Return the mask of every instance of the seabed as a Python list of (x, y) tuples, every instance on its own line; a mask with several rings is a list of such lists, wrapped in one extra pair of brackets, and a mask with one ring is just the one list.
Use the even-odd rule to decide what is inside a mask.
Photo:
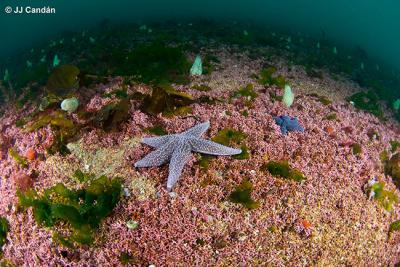
[[(142, 24), (112, 25), (107, 21), (90, 30), (58, 36), (16, 57), (5, 60), (0, 66), (1, 71), (8, 69), (0, 85), (3, 99), (0, 121), (0, 225), (1, 263), (7, 266), (150, 266), (200, 265), (239, 266), (363, 266), (394, 265), (399, 261), (400, 237), (399, 209), (400, 157), (398, 153), (400, 134), (398, 110), (390, 102), (396, 100), (383, 76), (391, 78), (383, 65), (368, 61), (362, 49), (343, 51), (326, 39), (316, 39), (247, 24), (200, 20)], [(166, 190), (168, 164), (159, 167), (135, 168), (134, 164), (154, 149), (141, 143), (141, 138), (182, 132), (206, 120), (211, 125), (202, 137), (227, 146), (243, 149), (240, 155), (219, 157), (193, 153), (172, 191)], [(297, 119), (304, 131), (289, 130), (285, 136), (274, 118), (284, 115)], [(202, 60), (202, 75), (190, 75), (190, 68), (198, 55)], [(294, 94), (293, 104), (283, 91), (288, 84)], [(73, 99), (68, 103), (60, 106), (64, 99)]]

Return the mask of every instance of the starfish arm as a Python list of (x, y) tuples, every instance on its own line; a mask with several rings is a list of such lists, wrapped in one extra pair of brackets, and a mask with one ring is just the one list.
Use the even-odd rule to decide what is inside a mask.
[(207, 121), (206, 122), (199, 124), (189, 129), (182, 133), (182, 134), (187, 135), (195, 136), (196, 137), (200, 137), (209, 127), (211, 122)]
[(228, 155), (234, 155), (239, 154), (243, 151), (240, 149), (236, 149), (229, 147), (210, 141), (202, 139), (196, 138), (191, 138), (189, 142), (190, 142), (191, 147), (192, 151), (193, 151), (206, 154), (215, 155), (219, 155), (223, 156)]
[(287, 135), (288, 130), (286, 126), (281, 126), (281, 131), (283, 135)]
[(282, 125), (283, 121), (280, 117), (273, 117), (274, 121), (275, 119), (276, 124), (281, 125)]
[(140, 160), (135, 163), (134, 166), (137, 167), (144, 167), (159, 166), (165, 163), (169, 160), (174, 149), (174, 142), (170, 142), (165, 144), (156, 150), (150, 153)]
[(175, 185), (179, 178), (182, 172), (184, 166), (187, 162), (191, 154), (190, 146), (188, 145), (184, 145), (177, 147), (174, 151), (171, 158), (169, 166), (169, 174), (167, 184), (167, 191), (171, 191), (172, 187)]
[(146, 137), (141, 140), (141, 142), (155, 148), (161, 147), (164, 144), (170, 141), (171, 137), (171, 135), (164, 135), (166, 136), (152, 137)]

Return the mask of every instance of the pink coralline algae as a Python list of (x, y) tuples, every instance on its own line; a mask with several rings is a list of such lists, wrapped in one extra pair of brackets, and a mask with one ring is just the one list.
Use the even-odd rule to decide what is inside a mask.
[[(18, 209), (17, 190), (31, 187), (39, 192), (60, 182), (77, 189), (83, 186), (64, 174), (55, 171), (55, 167), (74, 166), (79, 159), (74, 155), (50, 155), (45, 151), (55, 140), (54, 130), (47, 126), (31, 133), (15, 125), (17, 120), (28, 115), (33, 108), (28, 104), (21, 111), (8, 107), (0, 119), (0, 216), (5, 216), (10, 223), (10, 232), (3, 250), (3, 258), (17, 266), (121, 266), (120, 255), (130, 255), (131, 266), (175, 266), (180, 265), (211, 266), (301, 266), (308, 265), (337, 266), (394, 265), (398, 260), (400, 234), (387, 235), (388, 226), (399, 217), (400, 211), (396, 204), (392, 213), (388, 213), (374, 201), (369, 200), (361, 188), (371, 177), (378, 176), (390, 191), (396, 188), (391, 179), (385, 174), (380, 157), (381, 151), (390, 149), (389, 141), (400, 140), (398, 124), (389, 116), (387, 121), (382, 121), (370, 114), (357, 110), (342, 97), (358, 89), (353, 83), (328, 78), (316, 81), (306, 76), (304, 70), (294, 66), (291, 71), (284, 67), (278, 68), (279, 74), (292, 77), (289, 82), (297, 89), (295, 102), (289, 109), (278, 101), (272, 101), (269, 93), (278, 90), (260, 85), (250, 76), (261, 67), (261, 62), (248, 59), (245, 55), (238, 57), (222, 50), (216, 52), (221, 62), (218, 70), (213, 72), (208, 81), (196, 76), (196, 83), (205, 82), (212, 90), (205, 92), (193, 89), (192, 84), (175, 87), (179, 91), (192, 94), (195, 99), (204, 95), (220, 100), (213, 103), (191, 103), (192, 114), (167, 118), (160, 115), (150, 115), (140, 110), (140, 100), (130, 99), (131, 107), (128, 120), (121, 123), (119, 131), (107, 133), (98, 128), (84, 126), (76, 137), (93, 154), (102, 148), (118, 146), (130, 138), (142, 138), (148, 136), (146, 128), (159, 125), (169, 134), (182, 132), (205, 120), (212, 123), (204, 138), (211, 139), (224, 129), (229, 128), (244, 133), (249, 159), (236, 159), (229, 157), (209, 158), (208, 167), (200, 166), (204, 156), (196, 153), (190, 155), (172, 194), (165, 189), (165, 178), (168, 174), (168, 166), (135, 169), (133, 165), (152, 149), (145, 146), (135, 145), (119, 158), (124, 169), (123, 186), (130, 191), (94, 233), (94, 246), (78, 246), (73, 249), (61, 246), (52, 239), (52, 232), (36, 223), (31, 209), (23, 213)], [(119, 78), (82, 93), (79, 99), (83, 99), (82, 112), (95, 112), (114, 101), (116, 97), (104, 97), (105, 92), (111, 92), (122, 83)], [(287, 161), (292, 168), (300, 170), (307, 179), (300, 182), (282, 179), (260, 169), (268, 161)], [(259, 203), (259, 207), (250, 210), (230, 201), (229, 196), (245, 178), (252, 183), (251, 198)], [(286, 136), (282, 136), (280, 127), (274, 122), (273, 115), (284, 114), (299, 119), (306, 132), (292, 132)], [(238, 104), (242, 99), (231, 99), (232, 92), (252, 82), (258, 95), (249, 106)], [(21, 155), (30, 159), (26, 168), (19, 166), (8, 154), (8, 148), (13, 148)], [(324, 94), (333, 101), (326, 106), (308, 94), (315, 92), (316, 88), (324, 88)], [(128, 85), (127, 93), (148, 93), (147, 85)], [(354, 155), (350, 149), (353, 143), (362, 145), (362, 153)], [(333, 109), (340, 120), (323, 120)], [(139, 223), (137, 229), (130, 229), (125, 225), (130, 219)], [(142, 184), (153, 188), (143, 197), (139, 197), (140, 192), (146, 189)], [(275, 66), (286, 66), (279, 59)], [(32, 148), (36, 157), (29, 156)], [(62, 224), (54, 229), (62, 231)]]

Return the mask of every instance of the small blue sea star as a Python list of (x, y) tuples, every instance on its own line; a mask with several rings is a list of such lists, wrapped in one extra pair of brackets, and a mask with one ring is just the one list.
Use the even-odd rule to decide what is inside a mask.
[(134, 164), (135, 167), (142, 167), (159, 166), (169, 161), (169, 174), (167, 184), (167, 189), (170, 191), (174, 185), (175, 185), (181, 174), (184, 166), (188, 160), (192, 152), (196, 152), (213, 155), (219, 155), (223, 156), (239, 154), (242, 152), (241, 149), (236, 149), (229, 147), (207, 140), (200, 138), (200, 136), (209, 128), (210, 124), (208, 121), (197, 125), (181, 133), (168, 135), (157, 137), (143, 138), (142, 142), (157, 149)]
[(300, 125), (297, 118), (292, 118), (288, 116), (284, 115), (282, 116), (273, 116), (273, 118), (278, 125), (280, 126), (281, 132), (283, 135), (287, 135), (288, 131), (297, 131), (304, 132), (304, 128)]

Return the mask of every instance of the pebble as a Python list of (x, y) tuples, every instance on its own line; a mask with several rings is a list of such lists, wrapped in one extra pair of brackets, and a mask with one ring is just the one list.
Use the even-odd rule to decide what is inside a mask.
[(139, 224), (138, 222), (133, 220), (128, 220), (130, 221), (126, 222), (126, 226), (130, 229), (133, 230), (138, 228)]
[(123, 193), (125, 197), (130, 197), (131, 196), (130, 192), (128, 188), (124, 187), (123, 189)]
[(174, 192), (170, 192), (168, 193), (171, 198), (175, 199), (177, 196), (178, 195)]

